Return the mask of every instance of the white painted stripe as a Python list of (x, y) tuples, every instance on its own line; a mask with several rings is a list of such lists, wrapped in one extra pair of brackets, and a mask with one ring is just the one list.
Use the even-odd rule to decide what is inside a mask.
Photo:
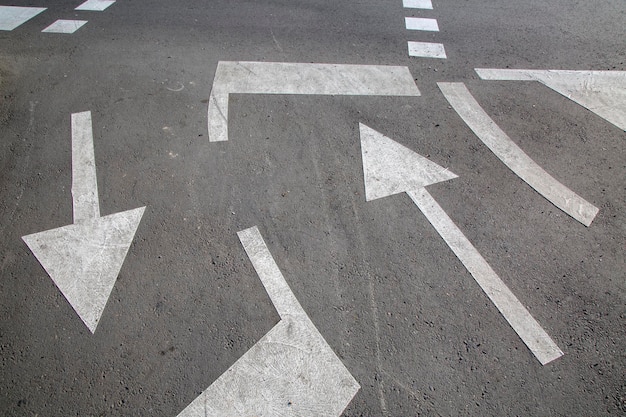
[(538, 81), (598, 115), (618, 127), (626, 131), (626, 71), (579, 71), (557, 70), (528, 70), (506, 69), (475, 69), (480, 78), (486, 80), (529, 80)]
[(88, 0), (75, 8), (75, 10), (86, 11), (102, 11), (106, 9), (115, 3), (115, 0)]
[(403, 7), (407, 8), (428, 9), (433, 9), (433, 6), (431, 0), (403, 0)]
[(208, 117), (209, 141), (228, 141), (228, 99), (230, 93), (251, 94), (291, 94), (314, 95), (354, 95), (377, 96), (419, 96), (420, 93), (407, 67), (393, 66), (321, 64), (254, 62), (218, 62), (212, 89), (209, 100)]
[(281, 318), (280, 322), (273, 328), (208, 388), (181, 412), (177, 417), (270, 416), (340, 416), (360, 387), (314, 326), (291, 291), (274, 260), (257, 228), (253, 227), (238, 233), (241, 242)]
[(10, 31), (14, 29), (46, 10), (46, 8), (29, 7), (7, 6), (0, 6), (0, 30), (5, 31)]
[(466, 268), (515, 331), (540, 362), (544, 365), (560, 357), (563, 353), (550, 337), (537, 322), (509, 289), (465, 236), (454, 223), (447, 214), (424, 188), (423, 188), (417, 191), (408, 191), (407, 193), (423, 213)]
[(480, 106), (463, 83), (445, 83), (439, 82), (438, 86), (450, 104), (470, 128), (487, 147), (508, 167), (524, 181), (556, 206), (586, 226), (590, 225), (598, 212), (598, 209), (552, 177), (537, 164), (502, 131)]
[(302, 316), (306, 317), (306, 314), (288, 285), (278, 266), (275, 262), (260, 233), (257, 227), (253, 227), (242, 231), (238, 232), (238, 236), (251, 262), (263, 284), (278, 313), (281, 318), (285, 318), (289, 316)]
[(432, 58), (436, 58), (445, 59), (447, 58), (445, 50), (444, 45), (439, 43), (418, 42), (408, 41), (408, 50), (409, 56), (415, 57)]
[(405, 17), (405, 25), (407, 30), (431, 31), (435, 32), (439, 31), (438, 23), (436, 19), (425, 18)]
[(72, 189), (74, 222), (79, 223), (83, 221), (100, 217), (98, 192), (93, 139), (91, 111), (71, 114), (72, 140)]
[(77, 30), (88, 22), (84, 20), (65, 20), (61, 19), (56, 21), (41, 32), (48, 33), (54, 33), (71, 34), (77, 31)]

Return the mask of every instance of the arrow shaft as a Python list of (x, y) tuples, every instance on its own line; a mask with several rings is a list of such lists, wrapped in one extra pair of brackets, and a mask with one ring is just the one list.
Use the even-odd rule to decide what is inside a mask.
[(283, 318), (290, 316), (301, 316), (306, 314), (288, 285), (279, 268), (268, 249), (257, 226), (238, 232), (238, 236), (244, 248), (263, 284), (279, 315)]
[(495, 272), (430, 194), (423, 188), (418, 191), (412, 191), (407, 193), (459, 259), (519, 336), (543, 365), (563, 355), (563, 353), (550, 337)]
[(91, 112), (88, 111), (84, 112), (71, 114), (72, 136), (72, 185), (73, 211), (74, 223), (79, 223), (91, 219), (99, 218), (100, 214), (93, 140)]

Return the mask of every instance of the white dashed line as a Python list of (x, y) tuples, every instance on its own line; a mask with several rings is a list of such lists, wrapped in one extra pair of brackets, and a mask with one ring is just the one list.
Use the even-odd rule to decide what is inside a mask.
[(438, 24), (436, 19), (425, 18), (405, 17), (405, 25), (407, 30), (429, 31), (438, 32), (439, 30)]
[(403, 7), (407, 8), (428, 9), (433, 9), (433, 6), (431, 0), (403, 0)]
[(88, 22), (84, 20), (64, 20), (60, 19), (55, 22), (43, 30), (41, 32), (50, 33), (56, 33), (71, 34), (77, 31), (77, 30)]
[(46, 8), (27, 7), (7, 6), (0, 6), (0, 30), (5, 31), (10, 31), (14, 29), (46, 10)]
[(409, 56), (415, 57), (432, 58), (436, 58), (445, 59), (447, 58), (444, 46), (443, 44), (437, 43), (420, 42), (408, 41), (408, 48)]
[(115, 0), (88, 0), (75, 8), (75, 10), (88, 11), (102, 11), (106, 9), (115, 3)]

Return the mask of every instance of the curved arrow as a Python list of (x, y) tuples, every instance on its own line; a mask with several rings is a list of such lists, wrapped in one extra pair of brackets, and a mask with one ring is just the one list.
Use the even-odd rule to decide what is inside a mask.
[(92, 129), (91, 112), (85, 112), (72, 114), (72, 187), (74, 224), (21, 237), (91, 332), (94, 333), (116, 280), (145, 208), (139, 208), (101, 217), (99, 206)]
[(536, 357), (544, 365), (564, 354), (500, 278), (445, 212), (426, 190), (425, 186), (454, 178), (456, 175), (370, 128), (360, 123), (360, 133), (366, 194), (367, 201), (399, 193), (406, 192), (423, 213), (515, 331)]
[(198, 397), (180, 413), (177, 417), (276, 416), (331, 417), (340, 415), (359, 389), (359, 385), (335, 354), (311, 321), (291, 290), (268, 249), (257, 227), (253, 227), (238, 233), (241, 242), (281, 318), (280, 322), (273, 328)]

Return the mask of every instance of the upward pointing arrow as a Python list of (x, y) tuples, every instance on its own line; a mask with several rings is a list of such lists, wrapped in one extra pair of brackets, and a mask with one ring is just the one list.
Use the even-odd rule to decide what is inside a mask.
[(74, 224), (21, 237), (91, 332), (95, 331), (144, 211), (145, 207), (100, 217), (91, 120), (91, 112), (72, 113), (72, 187)]
[(458, 177), (453, 173), (368, 127), (360, 123), (360, 133), (366, 197), (367, 201), (403, 192), (407, 193), (459, 259), (512, 327), (536, 357), (543, 365), (563, 355), (563, 353), (493, 270), (440, 206), (426, 190), (425, 186)]

